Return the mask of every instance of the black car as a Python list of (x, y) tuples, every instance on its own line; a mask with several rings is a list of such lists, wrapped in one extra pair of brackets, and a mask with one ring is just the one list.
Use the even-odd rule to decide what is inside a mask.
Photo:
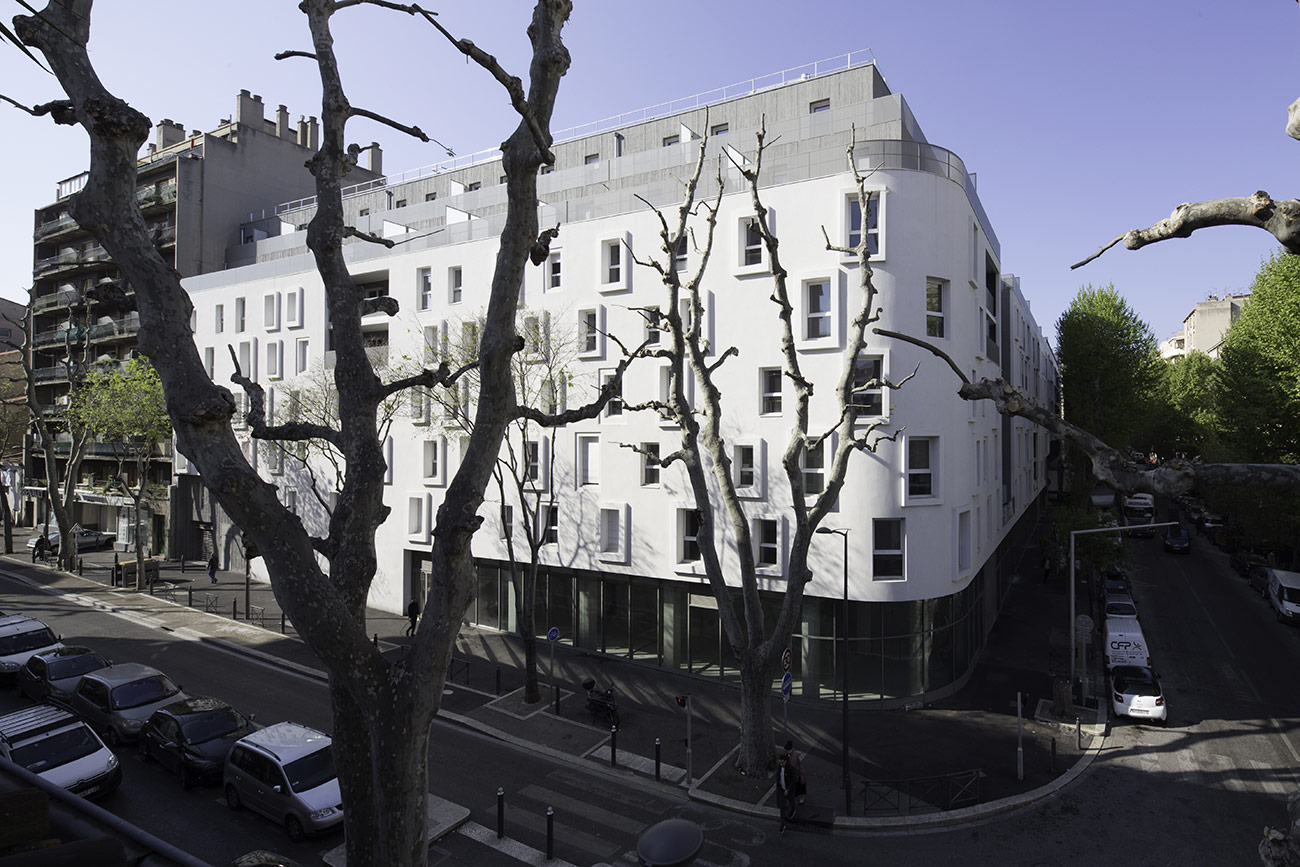
[(155, 711), (141, 730), (138, 745), (142, 760), (156, 759), (165, 767), (179, 774), (183, 788), (187, 789), (197, 784), (216, 784), (221, 782), (225, 759), (234, 743), (257, 728), (250, 719), (221, 700), (200, 696), (192, 696)]
[(1251, 569), (1257, 566), (1264, 566), (1268, 563), (1264, 556), (1252, 553), (1245, 549), (1239, 548), (1230, 556), (1230, 566), (1243, 578), (1248, 578)]
[(1131, 585), (1124, 570), (1119, 567), (1109, 567), (1103, 572), (1098, 590), (1103, 597), (1110, 595), (1119, 594), (1131, 595)]
[(110, 666), (112, 662), (86, 646), (66, 645), (33, 655), (17, 673), (17, 685), (19, 692), (38, 702), (47, 700), (66, 707), (70, 704), (72, 694), (83, 675)]
[(1190, 539), (1186, 528), (1179, 526), (1167, 528), (1163, 541), (1163, 549), (1168, 552), (1185, 554), (1190, 552)]

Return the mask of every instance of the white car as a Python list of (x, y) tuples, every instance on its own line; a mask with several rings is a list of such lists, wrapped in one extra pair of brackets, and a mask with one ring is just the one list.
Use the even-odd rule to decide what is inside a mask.
[[(111, 547), (114, 543), (116, 538), (114, 534), (106, 533), (93, 529), (83, 529), (76, 532), (75, 537), (78, 551), (87, 551)], [(58, 529), (52, 527), (47, 536), (51, 552), (57, 551), (60, 543), (60, 533)], [(35, 550), (44, 535), (38, 532), (29, 537), (25, 547), (30, 551)]]
[(1112, 707), (1116, 715), (1153, 720), (1164, 722), (1167, 718), (1167, 708), (1158, 678), (1148, 667), (1121, 665), (1114, 668), (1110, 673)]
[(43, 621), (21, 615), (0, 616), (0, 682), (14, 683), (20, 670), (33, 655), (44, 650), (54, 649), (63, 646)]
[(1104, 608), (1104, 617), (1137, 617), (1137, 610), (1133, 599), (1126, 594), (1109, 594), (1105, 597)]
[(0, 717), (0, 755), (10, 760), (54, 784), (86, 798), (105, 797), (119, 786), (122, 776), (119, 761), (87, 724), (69, 711), (49, 705), (37, 705)]

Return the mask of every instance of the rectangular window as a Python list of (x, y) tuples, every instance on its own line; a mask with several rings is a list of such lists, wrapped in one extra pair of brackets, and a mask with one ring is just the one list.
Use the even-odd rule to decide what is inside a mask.
[(608, 241), (603, 243), (603, 254), (605, 269), (605, 276), (604, 283), (609, 284), (617, 284), (621, 282), (621, 241)]
[(441, 440), (424, 440), (423, 447), (422, 474), (425, 482), (438, 482), (441, 478), (442, 465), (441, 456)]
[(395, 208), (398, 209), (405, 208), (407, 205), (407, 199), (400, 199), (396, 201)]
[(204, 369), (210, 379), (214, 378), (215, 368), (215, 349), (212, 347), (206, 347), (204, 350)]
[(369, 216), (370, 212), (369, 208), (362, 208), (359, 212), (359, 216), (362, 217)]
[(679, 564), (694, 563), (701, 559), (699, 540), (701, 518), (699, 511), (692, 509), (678, 509), (678, 527), (679, 533), (678, 560)]
[(641, 467), (641, 486), (657, 486), (660, 482), (660, 467), (659, 463), (660, 445), (656, 442), (646, 442), (640, 444)]
[(736, 445), (733, 462), (735, 482), (736, 488), (750, 488), (754, 487), (756, 480), (755, 447), (751, 445)]
[(432, 305), (432, 268), (421, 268), (417, 270), (417, 289), (418, 309), (423, 311), (431, 309)]
[(679, 238), (674, 253), (673, 266), (679, 274), (684, 273), (687, 269), (688, 261), (689, 243), (687, 235), (684, 232)]
[(805, 311), (805, 339), (812, 340), (828, 338), (831, 334), (831, 283), (824, 281), (807, 282), (804, 287), (806, 304)]
[(425, 194), (424, 199), (425, 202), (431, 202), (436, 200), (438, 195), (436, 191), (434, 192), (429, 192)]
[(293, 514), (297, 514), (297, 491), (293, 488), (287, 488), (285, 492), (285, 505), (287, 510)]
[[(862, 239), (863, 224), (861, 204), (857, 195), (853, 194), (846, 198), (847, 216), (847, 228), (846, 247), (856, 250)], [(869, 255), (874, 257), (880, 254), (880, 201), (878, 193), (871, 196), (869, 201), (866, 227), (868, 250)]]
[(600, 158), (598, 153), (584, 155), (584, 165), (592, 165), (598, 163)]
[(215, 333), (224, 333), (224, 304), (218, 304), (215, 306), (214, 317), (214, 327)]
[(801, 458), (801, 463), (804, 493), (809, 496), (820, 494), (825, 488), (826, 439), (822, 439), (815, 444), (810, 443), (806, 445)]
[(645, 320), (645, 326), (644, 341), (649, 346), (657, 346), (660, 342), (661, 338), (660, 319), (661, 314), (659, 306), (648, 306), (642, 313)]
[(729, 131), (729, 124), (725, 122), (713, 125), (710, 129), (710, 135), (715, 136), (726, 135)]
[(408, 497), (408, 535), (420, 535), (423, 531), (424, 497)]
[(525, 443), (525, 458), (524, 479), (529, 482), (540, 483), (541, 479), (541, 451), (540, 442), (536, 440), (531, 440)]
[(500, 517), (501, 523), (501, 531), (500, 538), (503, 540), (511, 539), (513, 535), (513, 506), (506, 504), (501, 507)]
[(459, 266), (454, 266), (449, 269), (448, 276), (448, 302), (452, 304), (460, 303), (463, 296), (463, 269)]
[(755, 565), (761, 568), (771, 568), (779, 565), (779, 547), (778, 522), (773, 519), (756, 519), (752, 529), (755, 551)]
[(472, 181), (464, 185), (464, 191), (467, 192), (477, 191), (481, 189), (482, 185), (482, 181)]
[(599, 438), (595, 436), (579, 435), (577, 439), (576, 447), (577, 455), (577, 486), (590, 486), (599, 484)]
[(972, 565), (972, 513), (968, 510), (958, 514), (957, 550), (957, 569), (959, 574), (969, 571)]
[(579, 353), (585, 355), (590, 355), (599, 353), (599, 321), (598, 310), (594, 309), (579, 310)]
[(928, 337), (937, 338), (944, 338), (946, 334), (945, 324), (946, 304), (946, 297), (948, 293), (948, 282), (931, 278), (926, 281), (926, 332)]
[(429, 394), (420, 388), (414, 388), (409, 391), (409, 405), (412, 424), (419, 425), (426, 425), (430, 423), (431, 400)]
[(283, 345), (281, 341), (268, 341), (265, 348), (266, 374), (269, 379), (277, 380), (281, 378), (281, 366), (283, 349)]
[(904, 519), (873, 519), (873, 580), (901, 580), (904, 576)]
[(601, 559), (607, 562), (625, 562), (625, 514), (627, 509), (625, 505), (612, 505), (600, 508), (599, 519), (599, 548)]
[(243, 333), (245, 329), (245, 298), (235, 298), (234, 329), (236, 333)]
[(859, 416), (877, 417), (883, 415), (883, 356), (860, 354), (855, 363), (852, 401)]
[(937, 488), (935, 475), (938, 455), (937, 438), (929, 437), (907, 437), (907, 493), (909, 498), (925, 498), (937, 496)]
[(782, 412), (782, 372), (780, 368), (762, 368), (760, 372), (761, 395), (760, 412), (764, 415), (776, 415)]
[(670, 147), (680, 143), (680, 135), (670, 135), (672, 136), (667, 136), (662, 139), (662, 145), (665, 147)]
[(744, 235), (741, 263), (746, 266), (760, 265), (763, 260), (763, 243), (757, 220), (753, 217), (742, 221), (742, 228)]
[(300, 287), (289, 291), (286, 295), (285, 323), (288, 328), (298, 328), (303, 326), (304, 290)]
[(542, 544), (553, 545), (558, 544), (558, 506), (552, 504), (543, 506), (544, 529), (542, 540)]
[(280, 298), (279, 293), (268, 293), (264, 298), (264, 327), (266, 331), (275, 331), (279, 329), (280, 325)]
[(829, 98), (824, 98), (810, 102), (809, 107), (809, 112), (814, 114), (829, 110), (831, 106), (831, 102)]
[[(620, 387), (615, 387), (605, 408), (604, 413), (605, 418), (615, 418), (623, 416), (624, 406)], [(616, 370), (608, 369), (600, 372), (602, 388), (606, 387), (615, 378)]]
[(295, 349), (295, 373), (300, 374), (307, 370), (309, 363), (309, 338), (300, 338), (296, 340)]
[(562, 284), (562, 266), (561, 255), (559, 251), (553, 251), (548, 258), (547, 282), (548, 290), (557, 290), (561, 288)]

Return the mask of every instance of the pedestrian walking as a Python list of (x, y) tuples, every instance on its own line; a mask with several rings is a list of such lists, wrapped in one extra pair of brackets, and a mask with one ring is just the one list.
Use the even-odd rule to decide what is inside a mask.
[(207, 570), (210, 581), (213, 584), (217, 583), (216, 573), (219, 565), (217, 555), (214, 551), (207, 564)]
[(793, 770), (797, 800), (799, 804), (804, 803), (807, 791), (805, 770), (801, 760), (796, 752), (792, 741), (787, 740), (784, 749), (788, 767)]
[(1051, 560), (1050, 556), (1044, 556), (1041, 564), (1043, 569), (1042, 582), (1046, 583), (1049, 577), (1051, 569)]
[(416, 629), (420, 612), (420, 608), (417, 599), (413, 596), (410, 601), (405, 612), (410, 622), (404, 634), (408, 637), (412, 636)]
[(787, 757), (783, 752), (778, 758), (778, 779), (777, 783), (778, 805), (780, 817), (780, 833), (784, 833), (788, 825), (794, 820), (798, 804), (796, 773), (789, 765)]

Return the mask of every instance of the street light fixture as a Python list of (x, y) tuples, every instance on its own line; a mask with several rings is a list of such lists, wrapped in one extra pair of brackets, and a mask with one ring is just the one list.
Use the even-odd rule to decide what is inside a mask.
[(818, 527), (815, 532), (819, 534), (830, 534), (841, 535), (843, 542), (843, 598), (841, 611), (842, 695), (842, 783), (845, 801), (845, 816), (851, 813), (851, 798), (848, 737), (849, 725), (848, 632), (848, 529), (840, 528)]

